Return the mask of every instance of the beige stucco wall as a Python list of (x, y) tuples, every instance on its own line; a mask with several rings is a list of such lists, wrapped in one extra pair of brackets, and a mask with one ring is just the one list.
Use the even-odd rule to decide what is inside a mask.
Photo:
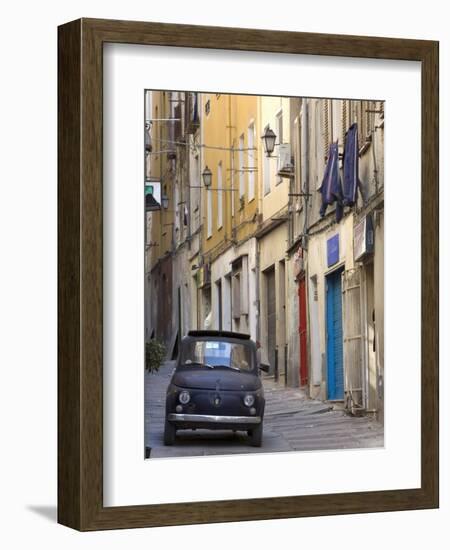
[(380, 421), (384, 421), (384, 296), (384, 278), (385, 274), (384, 265), (384, 213), (382, 212), (377, 214), (377, 219), (375, 224), (375, 244), (374, 267), (375, 297), (376, 340), (376, 363), (378, 379), (377, 382), (378, 398), (376, 404), (377, 412), (377, 416)]
[[(319, 352), (324, 359), (326, 356), (326, 275), (342, 267), (347, 270), (354, 268), (353, 251), (353, 214), (349, 214), (340, 224), (334, 224), (327, 230), (310, 237), (308, 247), (307, 272), (308, 282), (310, 283), (312, 277), (317, 277), (318, 304)], [(339, 233), (339, 260), (334, 266), (327, 267), (327, 240)], [(323, 377), (320, 386), (313, 386), (312, 381), (313, 381), (310, 375), (309, 380), (311, 396), (312, 395), (321, 399), (326, 399), (325, 377)], [(312, 305), (309, 303), (308, 308)]]
[(292, 322), (288, 317), (286, 307), (287, 302), (292, 299), (292, 296), (288, 296), (288, 281), (287, 281), (285, 253), (288, 237), (287, 230), (287, 226), (285, 223), (275, 228), (259, 240), (260, 266), (260, 313), (261, 317), (260, 330), (260, 339), (262, 346), (262, 360), (268, 362), (267, 347), (267, 341), (268, 337), (267, 330), (267, 289), (265, 283), (265, 279), (264, 272), (273, 266), (275, 270), (276, 319), (277, 325), (276, 344), (278, 348), (278, 361), (280, 376), (284, 377), (285, 345), (287, 342), (289, 332), (295, 329), (291, 326)]

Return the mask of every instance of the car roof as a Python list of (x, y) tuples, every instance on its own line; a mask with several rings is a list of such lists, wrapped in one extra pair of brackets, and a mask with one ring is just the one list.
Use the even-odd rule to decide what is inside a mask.
[(216, 330), (190, 330), (187, 336), (192, 337), (206, 337), (225, 338), (229, 338), (245, 340), (250, 340), (250, 335), (242, 333), (230, 331)]

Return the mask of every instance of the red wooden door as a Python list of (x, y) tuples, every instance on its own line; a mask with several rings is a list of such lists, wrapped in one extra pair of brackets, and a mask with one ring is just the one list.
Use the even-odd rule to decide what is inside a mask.
[(298, 284), (299, 310), (299, 330), (300, 352), (300, 385), (306, 385), (307, 383), (308, 364), (307, 341), (307, 326), (306, 303), (306, 288), (305, 277), (300, 277)]

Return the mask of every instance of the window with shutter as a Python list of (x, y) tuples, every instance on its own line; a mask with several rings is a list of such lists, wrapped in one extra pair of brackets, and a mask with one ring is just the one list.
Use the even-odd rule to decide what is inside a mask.
[(365, 127), (364, 138), (365, 142), (367, 141), (368, 137), (370, 134), (370, 123), (371, 119), (370, 108), (370, 102), (366, 100), (364, 101), (363, 102), (363, 115), (365, 123)]
[(241, 198), (244, 195), (245, 191), (244, 168), (244, 135), (242, 134), (239, 139), (239, 194)]
[(322, 110), (323, 110), (322, 123), (322, 136), (324, 156), (324, 165), (328, 161), (329, 148), (332, 142), (339, 138), (339, 119), (335, 117), (337, 110), (337, 104), (340, 100), (323, 99), (325, 100), (321, 100), (323, 105)]
[(217, 195), (217, 228), (220, 229), (223, 225), (223, 193), (222, 188), (223, 190), (222, 169), (222, 164), (221, 160), (218, 164), (217, 179), (217, 188), (218, 186)]
[(253, 122), (248, 127), (247, 159), (248, 177), (248, 202), (255, 198), (255, 172), (254, 172), (256, 165), (256, 151), (254, 147), (254, 142), (255, 126)]
[(240, 286), (241, 288), (240, 277), (240, 271), (233, 273), (232, 279), (232, 315), (233, 319), (239, 319), (241, 314), (240, 309), (240, 297), (241, 291)]
[(299, 193), (301, 189), (301, 133), (301, 123), (298, 116), (294, 120), (294, 160), (295, 192)]
[(173, 119), (175, 118), (175, 113), (173, 104), (169, 103), (168, 111), (169, 115), (168, 128), (168, 135), (167, 158), (170, 159), (174, 159), (176, 154), (175, 149), (175, 123)]
[(205, 190), (207, 197), (207, 236), (208, 238), (212, 236), (212, 193), (210, 189)]
[(346, 100), (342, 100), (341, 113), (341, 138), (340, 140), (343, 145), (345, 142), (345, 136), (348, 129), (350, 125), (349, 122), (349, 116), (348, 101)]
[(325, 99), (323, 102), (323, 116), (322, 120), (323, 124), (322, 129), (323, 146), (324, 158), (324, 162), (326, 163), (328, 157), (329, 145), (330, 144), (329, 139), (329, 101)]
[(326, 155), (323, 136), (323, 121), (324, 115), (323, 100), (314, 100), (314, 114), (312, 118), (314, 122), (314, 165), (316, 168), (316, 188), (317, 190), (321, 187), (325, 166), (324, 160)]
[[(277, 173), (282, 167), (281, 162), (280, 145), (284, 143), (283, 134), (283, 113), (281, 108), (276, 115), (276, 130), (275, 132), (277, 136), (278, 145), (277, 162)], [(277, 184), (282, 182), (282, 177), (277, 174)]]
[(367, 140), (367, 136), (369, 135), (369, 123), (370, 121), (368, 109), (369, 109), (369, 102), (364, 100), (360, 102), (361, 104), (360, 121), (361, 121), (359, 125), (361, 129), (361, 148), (365, 144)]
[(357, 122), (358, 128), (358, 142), (360, 148), (364, 144), (365, 140), (365, 133), (363, 111), (363, 101), (356, 101), (355, 104), (355, 122)]
[(175, 140), (178, 142), (182, 140), (183, 138), (182, 111), (182, 108), (180, 103), (174, 106), (174, 115), (175, 121), (173, 122), (174, 128), (174, 132)]
[[(264, 193), (265, 195), (271, 192), (271, 161), (269, 156), (265, 154), (263, 156), (263, 177)], [(264, 133), (269, 129), (269, 125), (266, 125), (265, 130), (264, 128)]]
[[(235, 142), (234, 139), (231, 145), (232, 149), (230, 156), (230, 165), (231, 189), (235, 189), (235, 167), (234, 154)], [(235, 201), (236, 197), (234, 192), (232, 192), (230, 197), (231, 203), (231, 216), (234, 217), (235, 211)]]
[(330, 99), (329, 102), (329, 110), (330, 108), (329, 119), (330, 133), (328, 137), (328, 143), (331, 143), (335, 141), (339, 138), (339, 127), (337, 123), (339, 122), (339, 114), (338, 105), (339, 101), (335, 99)]
[(248, 293), (249, 277), (248, 256), (244, 256), (242, 259), (241, 270), (241, 274), (240, 305), (240, 313), (247, 315), (249, 314), (249, 297)]

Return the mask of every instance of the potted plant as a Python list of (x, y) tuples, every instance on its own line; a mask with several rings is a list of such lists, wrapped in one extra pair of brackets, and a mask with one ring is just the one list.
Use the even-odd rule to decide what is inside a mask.
[(166, 353), (165, 347), (163, 343), (156, 339), (150, 339), (146, 344), (145, 363), (145, 367), (148, 372), (153, 373), (158, 372)]

